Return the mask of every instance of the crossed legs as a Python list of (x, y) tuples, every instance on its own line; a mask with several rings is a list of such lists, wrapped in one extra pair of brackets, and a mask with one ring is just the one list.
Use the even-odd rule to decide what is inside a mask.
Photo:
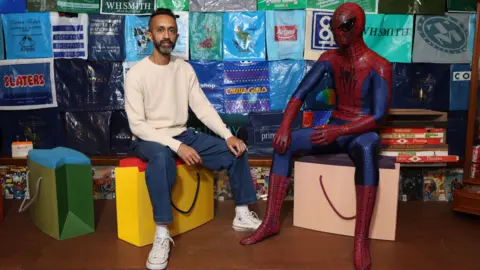
[(378, 157), (380, 144), (380, 139), (377, 133), (371, 132), (358, 135), (353, 135), (340, 137), (335, 143), (325, 146), (319, 146), (311, 144), (309, 135), (315, 130), (311, 129), (303, 129), (292, 132), (291, 137), (291, 144), (288, 150), (283, 155), (275, 154), (274, 156), (269, 181), (267, 207), (265, 216), (262, 223), (258, 229), (243, 239), (239, 242), (244, 245), (249, 245), (254, 244), (280, 232), (280, 225), (279, 218), (283, 200), (286, 194), (290, 180), (288, 176), (291, 169), (293, 153), (316, 153), (320, 154), (335, 153), (347, 153), (354, 163), (356, 168), (355, 173), (355, 178), (357, 205), (357, 217), (355, 229), (355, 263), (356, 269), (370, 269), (371, 262), (369, 248), (367, 240), (369, 235), (369, 231), (371, 218), (374, 207), (379, 179)]

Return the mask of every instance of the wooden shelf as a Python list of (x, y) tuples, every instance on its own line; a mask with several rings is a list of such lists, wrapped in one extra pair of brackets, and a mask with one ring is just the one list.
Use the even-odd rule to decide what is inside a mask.
[(463, 183), (466, 184), (476, 185), (480, 185), (480, 179), (478, 178), (467, 178), (463, 180)]
[[(120, 160), (127, 157), (125, 156), (91, 156), (90, 158), (93, 166), (118, 166)], [(0, 157), (0, 166), (5, 165), (26, 166), (27, 164), (27, 159), (25, 158)], [(270, 157), (249, 157), (249, 165), (251, 166), (266, 167), (270, 167), (272, 162)]]

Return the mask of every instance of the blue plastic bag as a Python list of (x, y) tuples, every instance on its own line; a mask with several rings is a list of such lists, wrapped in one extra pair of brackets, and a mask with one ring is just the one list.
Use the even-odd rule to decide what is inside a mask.
[(266, 28), (267, 52), (269, 60), (275, 60), (288, 59), (303, 60), (305, 29), (305, 10), (288, 10), (276, 11), (270, 10), (266, 12)]
[(249, 61), (236, 61), (234, 62), (225, 62), (224, 86), (225, 90), (225, 112), (231, 114), (246, 114), (253, 111), (270, 111), (270, 87), (269, 80), (268, 63), (264, 61), (253, 62)]
[(450, 97), (450, 105), (449, 107), (450, 111), (468, 111), (471, 77), (471, 69), (470, 64), (451, 64), (451, 74)]
[(279, 110), (284, 110), (290, 98), (297, 88), (304, 76), (304, 60), (282, 60), (280, 61), (273, 61), (269, 62), (269, 75), (271, 92), (270, 95), (270, 103), (272, 111)]
[(199, 80), (200, 86), (210, 102), (218, 113), (224, 113), (224, 99), (223, 76), (224, 66), (223, 62), (213, 61), (201, 61), (191, 61), (189, 62), (194, 69)]
[(23, 13), (27, 12), (26, 0), (0, 0), (0, 14), (13, 13)]
[(52, 57), (52, 31), (49, 13), (24, 13), (22, 14), (2, 14), (3, 27), (4, 31), (4, 37), (6, 44), (6, 51), (7, 59), (43, 58), (47, 58)]
[(153, 50), (153, 44), (147, 36), (148, 28), (149, 16), (126, 16), (125, 27), (125, 35), (126, 57), (126, 61), (134, 62), (139, 61), (146, 57), (152, 54)]
[(256, 61), (265, 60), (266, 56), (265, 33), (265, 13), (261, 11), (255, 12), (230, 12), (224, 13), (224, 60), (247, 60)]

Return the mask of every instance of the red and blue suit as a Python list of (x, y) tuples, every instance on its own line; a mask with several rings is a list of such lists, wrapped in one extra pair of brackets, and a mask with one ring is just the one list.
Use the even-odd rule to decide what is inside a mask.
[[(248, 245), (256, 243), (280, 232), (279, 218), (282, 202), (286, 195), (292, 163), (292, 155), (298, 153), (317, 154), (347, 153), (356, 166), (355, 179), (357, 203), (354, 252), (356, 269), (370, 269), (371, 263), (368, 241), (371, 217), (374, 208), (379, 180), (379, 169), (378, 160), (381, 142), (376, 129), (382, 126), (388, 114), (391, 98), (391, 88), (392, 66), (388, 61), (367, 47), (362, 36), (365, 25), (365, 13), (361, 7), (353, 3), (345, 3), (336, 9), (330, 23), (330, 27), (339, 48), (323, 53), (296, 90), (287, 105), (281, 125), (274, 137), (273, 144), (275, 151), (269, 181), (268, 199), (266, 213), (261, 226), (254, 232), (242, 240), (241, 244)], [(331, 88), (335, 89), (336, 107), (328, 124), (321, 126), (291, 131), (291, 125), (306, 97), (326, 77), (331, 77)]]

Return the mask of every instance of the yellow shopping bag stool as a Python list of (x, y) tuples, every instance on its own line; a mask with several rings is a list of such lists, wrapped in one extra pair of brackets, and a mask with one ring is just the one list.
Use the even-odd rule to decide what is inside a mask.
[[(121, 160), (119, 166), (115, 169), (116, 185), (116, 199), (117, 221), (118, 238), (139, 247), (153, 243), (156, 226), (153, 217), (153, 213), (149, 195), (146, 184), (145, 175), (146, 163), (139, 159), (134, 157), (130, 157)], [(175, 185), (172, 191), (172, 207), (173, 221), (169, 226), (170, 235), (173, 236), (192, 230), (212, 220), (214, 216), (214, 192), (213, 173), (204, 167), (191, 168), (182, 161), (178, 159), (176, 163), (177, 173), (177, 177)]]

